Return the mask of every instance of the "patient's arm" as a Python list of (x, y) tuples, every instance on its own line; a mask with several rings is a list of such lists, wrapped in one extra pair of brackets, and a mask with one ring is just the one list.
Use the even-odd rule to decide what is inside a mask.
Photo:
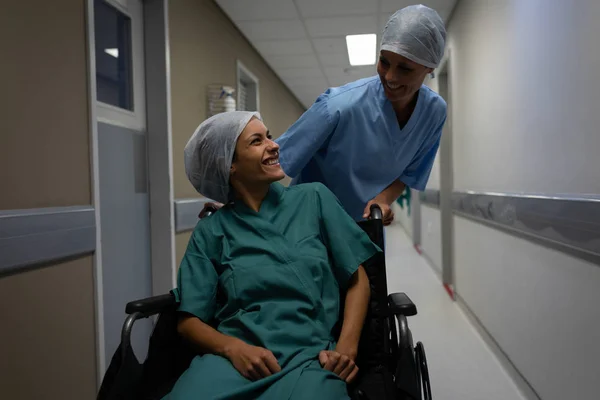
[(224, 335), (194, 316), (186, 316), (179, 321), (178, 326), (178, 332), (186, 339), (197, 346), (204, 353), (214, 354), (227, 358), (240, 373), (249, 380), (257, 380), (279, 372), (281, 369), (277, 361), (272, 352), (264, 348), (250, 345), (239, 339), (230, 336)]
[(232, 342), (238, 339), (222, 334), (196, 317), (191, 315), (187, 315), (180, 319), (177, 327), (179, 334), (191, 343), (193, 343), (203, 353), (215, 354), (216, 355), (225, 356), (226, 349), (229, 348)]
[(368, 307), (370, 295), (370, 291), (369, 280), (365, 270), (361, 265), (351, 278), (345, 301), (343, 321), (341, 332), (336, 348), (336, 352), (346, 355), (355, 361), (357, 354), (359, 341)]

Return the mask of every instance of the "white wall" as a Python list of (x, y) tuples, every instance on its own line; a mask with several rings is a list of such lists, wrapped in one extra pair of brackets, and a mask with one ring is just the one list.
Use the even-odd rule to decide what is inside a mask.
[(455, 189), (553, 193), (600, 193), (600, 159), (597, 155), (600, 145), (600, 111), (600, 81), (596, 73), (600, 70), (600, 26), (597, 22), (600, 4), (597, 0), (503, 0), (461, 0), (449, 24), (449, 45), (451, 53), (455, 138), (454, 143)]
[[(600, 25), (595, 21), (600, 12), (600, 2), (596, 0), (565, 1), (561, 0), (460, 0), (448, 28), (452, 75), (454, 190), (543, 193), (600, 193), (600, 134), (598, 130), (600, 126), (600, 80), (596, 77), (600, 67)], [(455, 244), (456, 290), (543, 400), (582, 399), (597, 398), (600, 388), (600, 307), (600, 267), (455, 216)]]
[(405, 203), (404, 209), (395, 201), (392, 205), (392, 210), (395, 215), (395, 222), (400, 223), (411, 238), (413, 237), (413, 233), (412, 212), (414, 205), (411, 197), (411, 216), (408, 212), (408, 208)]
[(429, 180), (427, 184), (426, 189), (436, 190), (440, 190), (440, 162), (439, 149), (438, 152), (433, 163)]
[[(439, 275), (442, 271), (441, 218), (440, 209), (421, 203), (421, 250), (429, 262)], [(440, 190), (440, 160), (439, 150), (434, 162), (429, 180), (426, 189), (435, 190)], [(436, 88), (431, 85), (434, 89)]]
[(421, 234), (421, 249), (428, 261), (437, 273), (441, 275), (442, 269), (441, 221), (441, 214), (439, 209), (422, 204), (421, 207), (421, 219), (422, 223)]
[(455, 218), (456, 236), (456, 267), (457, 291), (516, 366), (544, 400), (575, 399), (596, 399), (600, 389), (600, 346), (598, 342), (600, 335), (600, 267), (571, 257), (563, 253), (539, 246), (510, 235), (461, 218)]

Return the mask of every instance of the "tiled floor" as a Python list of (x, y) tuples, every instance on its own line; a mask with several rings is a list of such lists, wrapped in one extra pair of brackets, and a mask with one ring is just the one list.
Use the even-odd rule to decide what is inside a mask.
[(513, 382), (494, 355), (457, 304), (451, 300), (441, 284), (440, 280), (427, 263), (414, 249), (410, 239), (401, 226), (397, 223), (386, 229), (387, 272), (389, 292), (406, 292), (417, 306), (419, 315), (409, 318), (409, 326), (412, 330), (414, 339), (424, 342), (427, 356), (434, 400), (525, 400)]

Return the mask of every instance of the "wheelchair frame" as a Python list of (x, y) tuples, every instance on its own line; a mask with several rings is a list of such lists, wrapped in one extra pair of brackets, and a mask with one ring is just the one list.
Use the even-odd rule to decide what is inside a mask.
[[(393, 399), (386, 400), (432, 400), (428, 369), (424, 346), (420, 341), (414, 347), (412, 333), (408, 326), (407, 317), (417, 315), (417, 309), (415, 305), (405, 293), (394, 293), (387, 296), (387, 286), (384, 259), (383, 266), (383, 272), (379, 271), (370, 274), (365, 265), (371, 284), (371, 294), (375, 292), (374, 285), (379, 284), (379, 291), (383, 290), (386, 298), (381, 301), (383, 296), (379, 296), (382, 307), (372, 307), (373, 302), (377, 303), (377, 299), (371, 298), (369, 321), (384, 321), (383, 332), (383, 359), (377, 360), (377, 368), (386, 368), (392, 372), (393, 382), (397, 396)], [(125, 310), (128, 315), (123, 325), (121, 333), (121, 342), (110, 365), (117, 362), (121, 365), (126, 365), (128, 357), (135, 356), (131, 347), (131, 334), (135, 321), (176, 310), (178, 304), (173, 293), (161, 295), (133, 301), (127, 304)], [(364, 221), (375, 225), (375, 230), (368, 236), (384, 250), (382, 212), (376, 204), (371, 206), (371, 216), (370, 221)], [(113, 399), (109, 394), (112, 390), (106, 386), (111, 384), (105, 375), (97, 400)], [(354, 392), (353, 400), (376, 400), (370, 398), (360, 388)], [(368, 321), (365, 321), (365, 328), (361, 337), (361, 342), (370, 338), (364, 335)], [(120, 360), (116, 360), (119, 351)]]

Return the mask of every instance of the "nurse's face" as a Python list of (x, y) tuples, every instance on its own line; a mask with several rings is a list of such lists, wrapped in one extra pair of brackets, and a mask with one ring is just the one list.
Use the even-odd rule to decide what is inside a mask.
[(279, 163), (279, 147), (275, 142), (271, 140), (271, 136), (267, 128), (260, 120), (253, 118), (247, 125), (239, 137), (236, 146), (236, 150), (234, 160), (231, 169), (231, 179), (234, 179), (246, 186), (258, 183), (271, 183), (283, 179), (285, 175)]
[(423, 83), (426, 76), (434, 69), (423, 66), (395, 53), (383, 50), (380, 54), (380, 58), (377, 66), (377, 70), (384, 88), (386, 96), (391, 102), (410, 101), (412, 97), (419, 89)]

